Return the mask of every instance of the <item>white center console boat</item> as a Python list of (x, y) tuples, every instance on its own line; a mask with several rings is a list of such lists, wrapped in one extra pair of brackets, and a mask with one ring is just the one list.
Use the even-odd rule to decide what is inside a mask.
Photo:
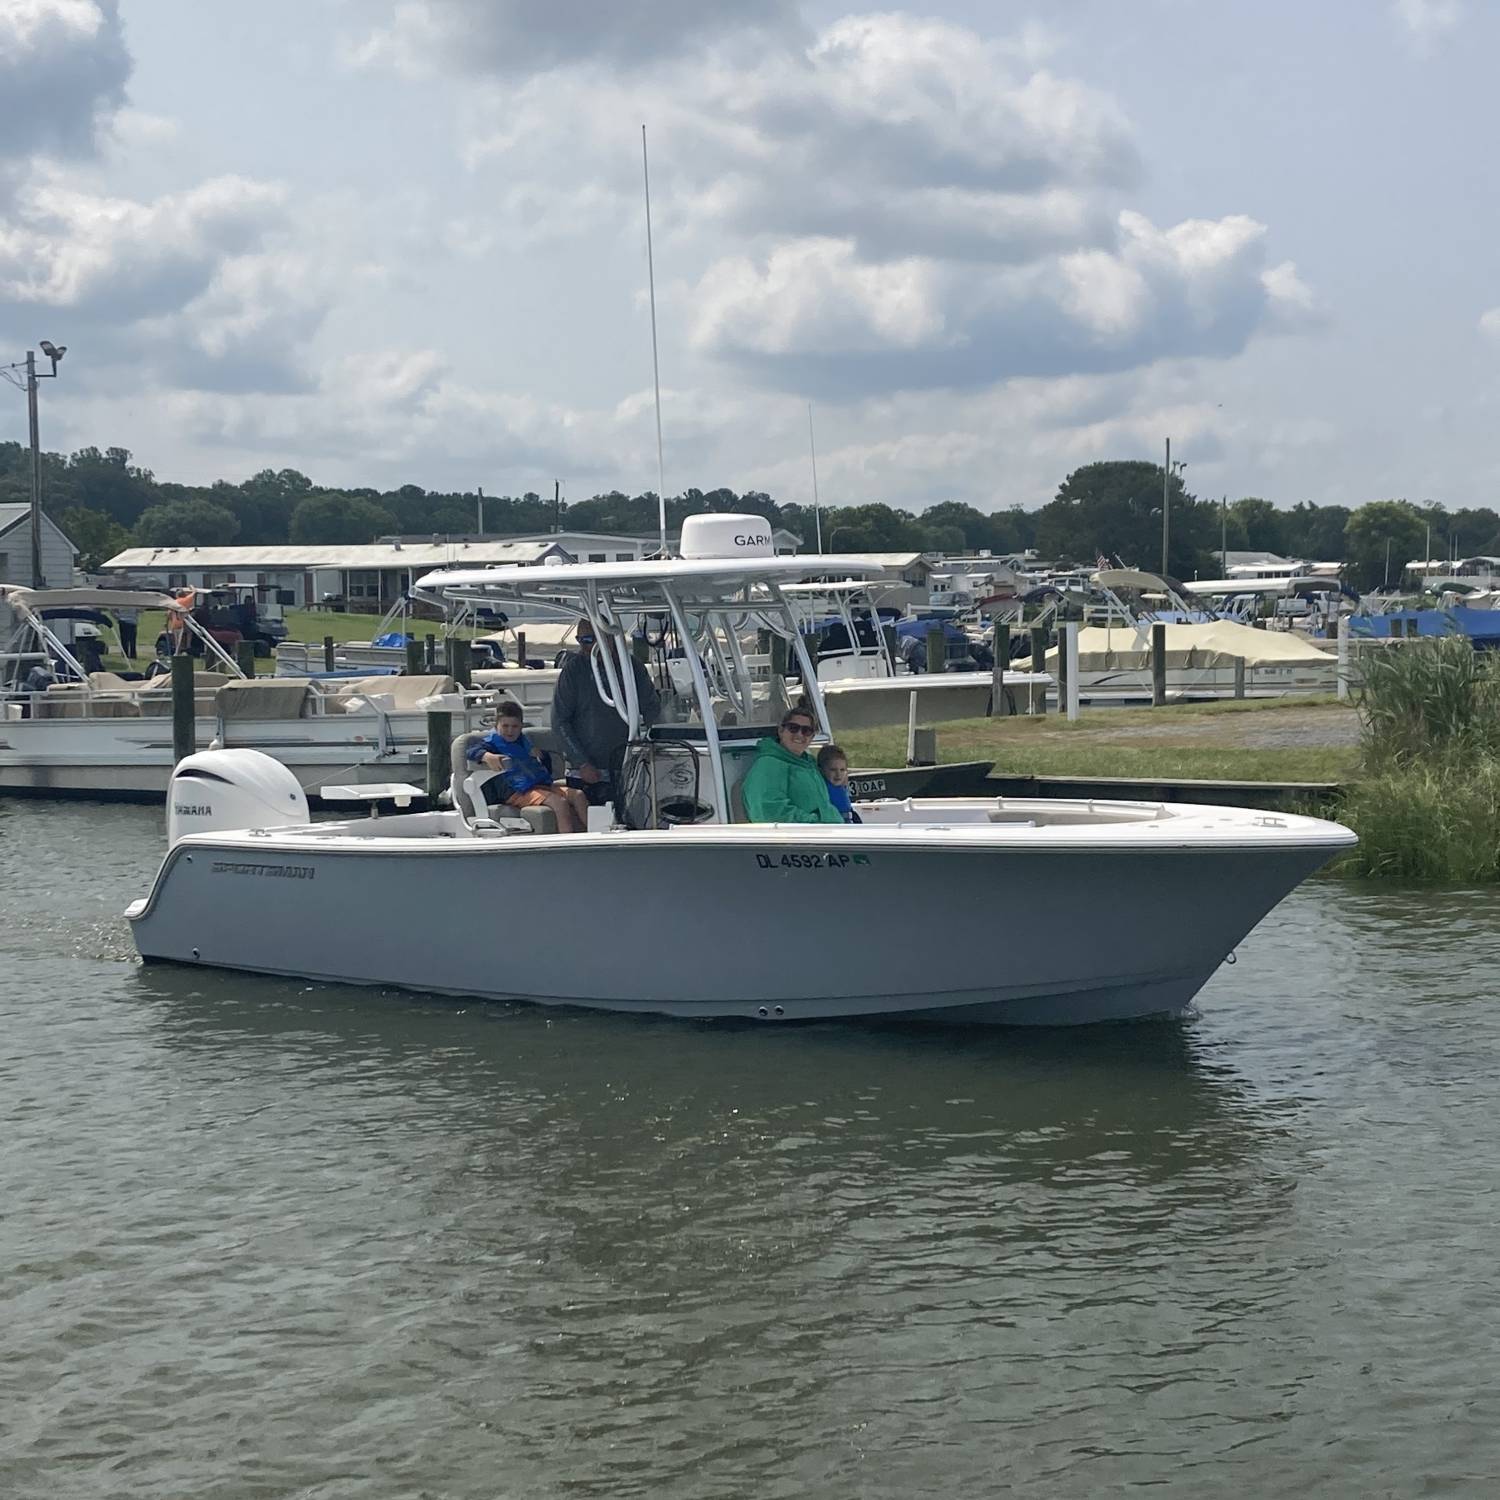
[[(758, 683), (740, 644), (749, 631), (772, 630), (797, 658), (813, 717), (829, 732), (817, 675), (783, 588), (829, 570), (830, 559), (769, 557), (756, 517), (690, 518), (677, 560), (435, 572), (419, 585), (429, 595), (561, 604), (593, 623), (595, 684), (630, 730), (620, 806), (596, 811), (588, 833), (546, 833), (541, 814), (490, 816), (457, 743), (452, 810), (311, 824), (296, 782), (250, 751), (205, 752), (180, 765), (169, 800), (170, 846), (150, 893), (126, 912), (143, 958), (427, 991), (671, 1015), (773, 1023), (836, 1017), (891, 1017), (1026, 1024), (1068, 1024), (1179, 1011), (1258, 920), (1354, 836), (1331, 822), (1228, 808), (998, 799), (863, 803), (861, 825), (747, 824), (739, 784), (784, 707), (779, 680)], [(631, 661), (640, 619), (670, 620), (657, 669), (668, 712), (650, 729), (642, 722)], [(529, 909), (567, 913), (557, 927), (498, 940), (492, 917), (497, 895), (525, 891)], [(399, 909), (400, 923), (348, 925), (347, 912)], [(691, 692), (673, 695), (665, 660), (685, 661)], [(1025, 929), (1025, 945), (1001, 943), (1004, 928)]]

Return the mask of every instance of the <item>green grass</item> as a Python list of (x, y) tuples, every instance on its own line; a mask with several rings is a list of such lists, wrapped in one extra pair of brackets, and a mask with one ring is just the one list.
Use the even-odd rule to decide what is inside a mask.
[[(339, 613), (317, 610), (287, 610), (285, 614), (289, 640), (318, 645), (329, 635), (339, 644), (351, 641), (369, 641), (381, 616), (374, 614)], [(155, 642), (164, 629), (166, 617), (164, 611), (142, 611), (138, 622), (136, 670), (143, 670), (151, 661)], [(131, 669), (132, 664), (116, 653), (105, 653), (104, 662), (105, 670), (118, 671)], [(419, 638), (429, 632), (441, 637), (441, 621), (417, 621), (414, 632)], [(464, 627), (455, 633), (470, 640), (477, 635), (490, 633), (488, 627), (481, 629)], [(268, 657), (260, 670), (270, 671), (271, 665)], [(113, 636), (107, 635), (106, 640), (113, 645)]]
[[(1343, 782), (1359, 770), (1357, 747), (1310, 744), (1269, 748), (1235, 743), (1243, 733), (1277, 725), (1279, 716), (1313, 711), (1332, 722), (1346, 723), (1349, 710), (1326, 700), (1262, 700), (1130, 710), (1110, 708), (1086, 711), (1074, 725), (1055, 715), (957, 721), (937, 726), (940, 761), (993, 760), (998, 772), (1017, 775), (1266, 781)], [(906, 737), (904, 727), (850, 732), (839, 737), (857, 765), (900, 765), (905, 761)]]

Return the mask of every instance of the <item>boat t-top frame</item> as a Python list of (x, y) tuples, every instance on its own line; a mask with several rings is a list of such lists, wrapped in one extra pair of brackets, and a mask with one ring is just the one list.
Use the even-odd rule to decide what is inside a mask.
[(785, 588), (837, 571), (873, 577), (885, 571), (877, 564), (830, 558), (757, 557), (740, 559), (660, 560), (589, 564), (545, 564), (477, 570), (439, 570), (418, 580), (412, 592), (434, 604), (503, 600), (555, 606), (588, 619), (597, 639), (590, 658), (598, 696), (619, 715), (631, 740), (645, 737), (632, 662), (635, 629), (665, 617), (683, 649), (720, 810), (730, 806), (716, 703), (733, 712), (739, 725), (753, 725), (755, 673), (742, 645), (745, 634), (762, 629), (785, 640), (799, 663), (804, 693), (823, 737), (832, 737), (815, 667)]

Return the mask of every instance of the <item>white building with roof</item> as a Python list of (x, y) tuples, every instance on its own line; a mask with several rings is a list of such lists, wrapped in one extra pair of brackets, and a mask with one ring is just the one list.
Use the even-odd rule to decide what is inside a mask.
[[(310, 544), (155, 547), (132, 547), (109, 559), (100, 572), (132, 585), (165, 589), (186, 585), (201, 588), (247, 584), (280, 590), (285, 604), (297, 608), (337, 601), (356, 611), (384, 612), (424, 573), (441, 567), (476, 567), (533, 564), (555, 555), (564, 561), (605, 562), (640, 560), (657, 552), (657, 537), (564, 530), (509, 536), (387, 536), (368, 544)], [(772, 535), (778, 552), (795, 552), (801, 538), (779, 528)]]

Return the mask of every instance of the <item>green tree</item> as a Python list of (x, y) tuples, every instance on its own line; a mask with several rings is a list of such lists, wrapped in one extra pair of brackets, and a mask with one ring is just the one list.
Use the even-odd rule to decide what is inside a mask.
[[(1088, 464), (1066, 477), (1055, 498), (1038, 513), (1037, 546), (1047, 556), (1088, 564), (1101, 555), (1119, 559), (1127, 565), (1156, 571), (1161, 563), (1163, 467), (1142, 461), (1110, 461)], [(1214, 566), (1210, 550), (1218, 544), (1217, 505), (1199, 503), (1185, 491), (1179, 474), (1170, 480), (1170, 546), (1168, 572), (1179, 579), (1203, 576)]]
[(1345, 527), (1347, 576), (1356, 588), (1363, 590), (1398, 584), (1408, 561), (1420, 555), (1426, 532), (1426, 522), (1418, 510), (1405, 500), (1381, 500), (1367, 503), (1353, 512)]
[(918, 523), (919, 544), (922, 551), (943, 554), (957, 554), (970, 550), (963, 530), (956, 525), (930, 525), (924, 516)]
[(826, 550), (832, 552), (915, 552), (923, 549), (922, 532), (911, 513), (879, 503), (850, 507), (825, 508), (823, 514), (823, 536)]
[(1450, 515), (1448, 527), (1439, 550), (1437, 536), (1433, 537), (1433, 551), (1439, 555), (1448, 555), (1450, 549), (1456, 556), (1495, 555), (1500, 546), (1500, 516), (1490, 507), (1462, 508)]
[(290, 541), (299, 544), (368, 544), (381, 534), (395, 531), (395, 519), (385, 507), (365, 498), (332, 492), (310, 495), (301, 501), (292, 513), (289, 528)]
[(960, 539), (958, 547), (943, 546), (940, 550), (968, 550), (977, 551), (991, 546), (992, 517), (963, 502), (947, 501), (928, 506), (919, 516), (921, 527), (928, 534), (956, 531)]
[(1229, 508), (1232, 516), (1240, 522), (1244, 538), (1243, 547), (1248, 550), (1261, 551), (1284, 555), (1287, 544), (1285, 517), (1270, 501), (1257, 497), (1244, 497), (1234, 502)]
[(142, 513), (132, 532), (136, 545), (158, 547), (227, 545), (235, 540), (239, 527), (236, 517), (224, 508), (202, 499), (171, 500), (151, 507)]
[(93, 446), (76, 451), (67, 462), (68, 479), (73, 503), (81, 507), (104, 512), (123, 525), (130, 525), (139, 519), (145, 510), (160, 499), (152, 473), (131, 464), (131, 451), (120, 447), (110, 447), (102, 452)]
[(58, 525), (79, 550), (78, 566), (89, 572), (98, 570), (112, 557), (130, 545), (130, 532), (105, 512), (84, 507), (72, 507), (63, 511), (57, 518)]
[(1285, 513), (1283, 523), (1287, 552), (1293, 557), (1314, 561), (1342, 561), (1346, 555), (1346, 528), (1351, 513), (1347, 507), (1335, 505), (1321, 506), (1306, 501), (1298, 503)]

